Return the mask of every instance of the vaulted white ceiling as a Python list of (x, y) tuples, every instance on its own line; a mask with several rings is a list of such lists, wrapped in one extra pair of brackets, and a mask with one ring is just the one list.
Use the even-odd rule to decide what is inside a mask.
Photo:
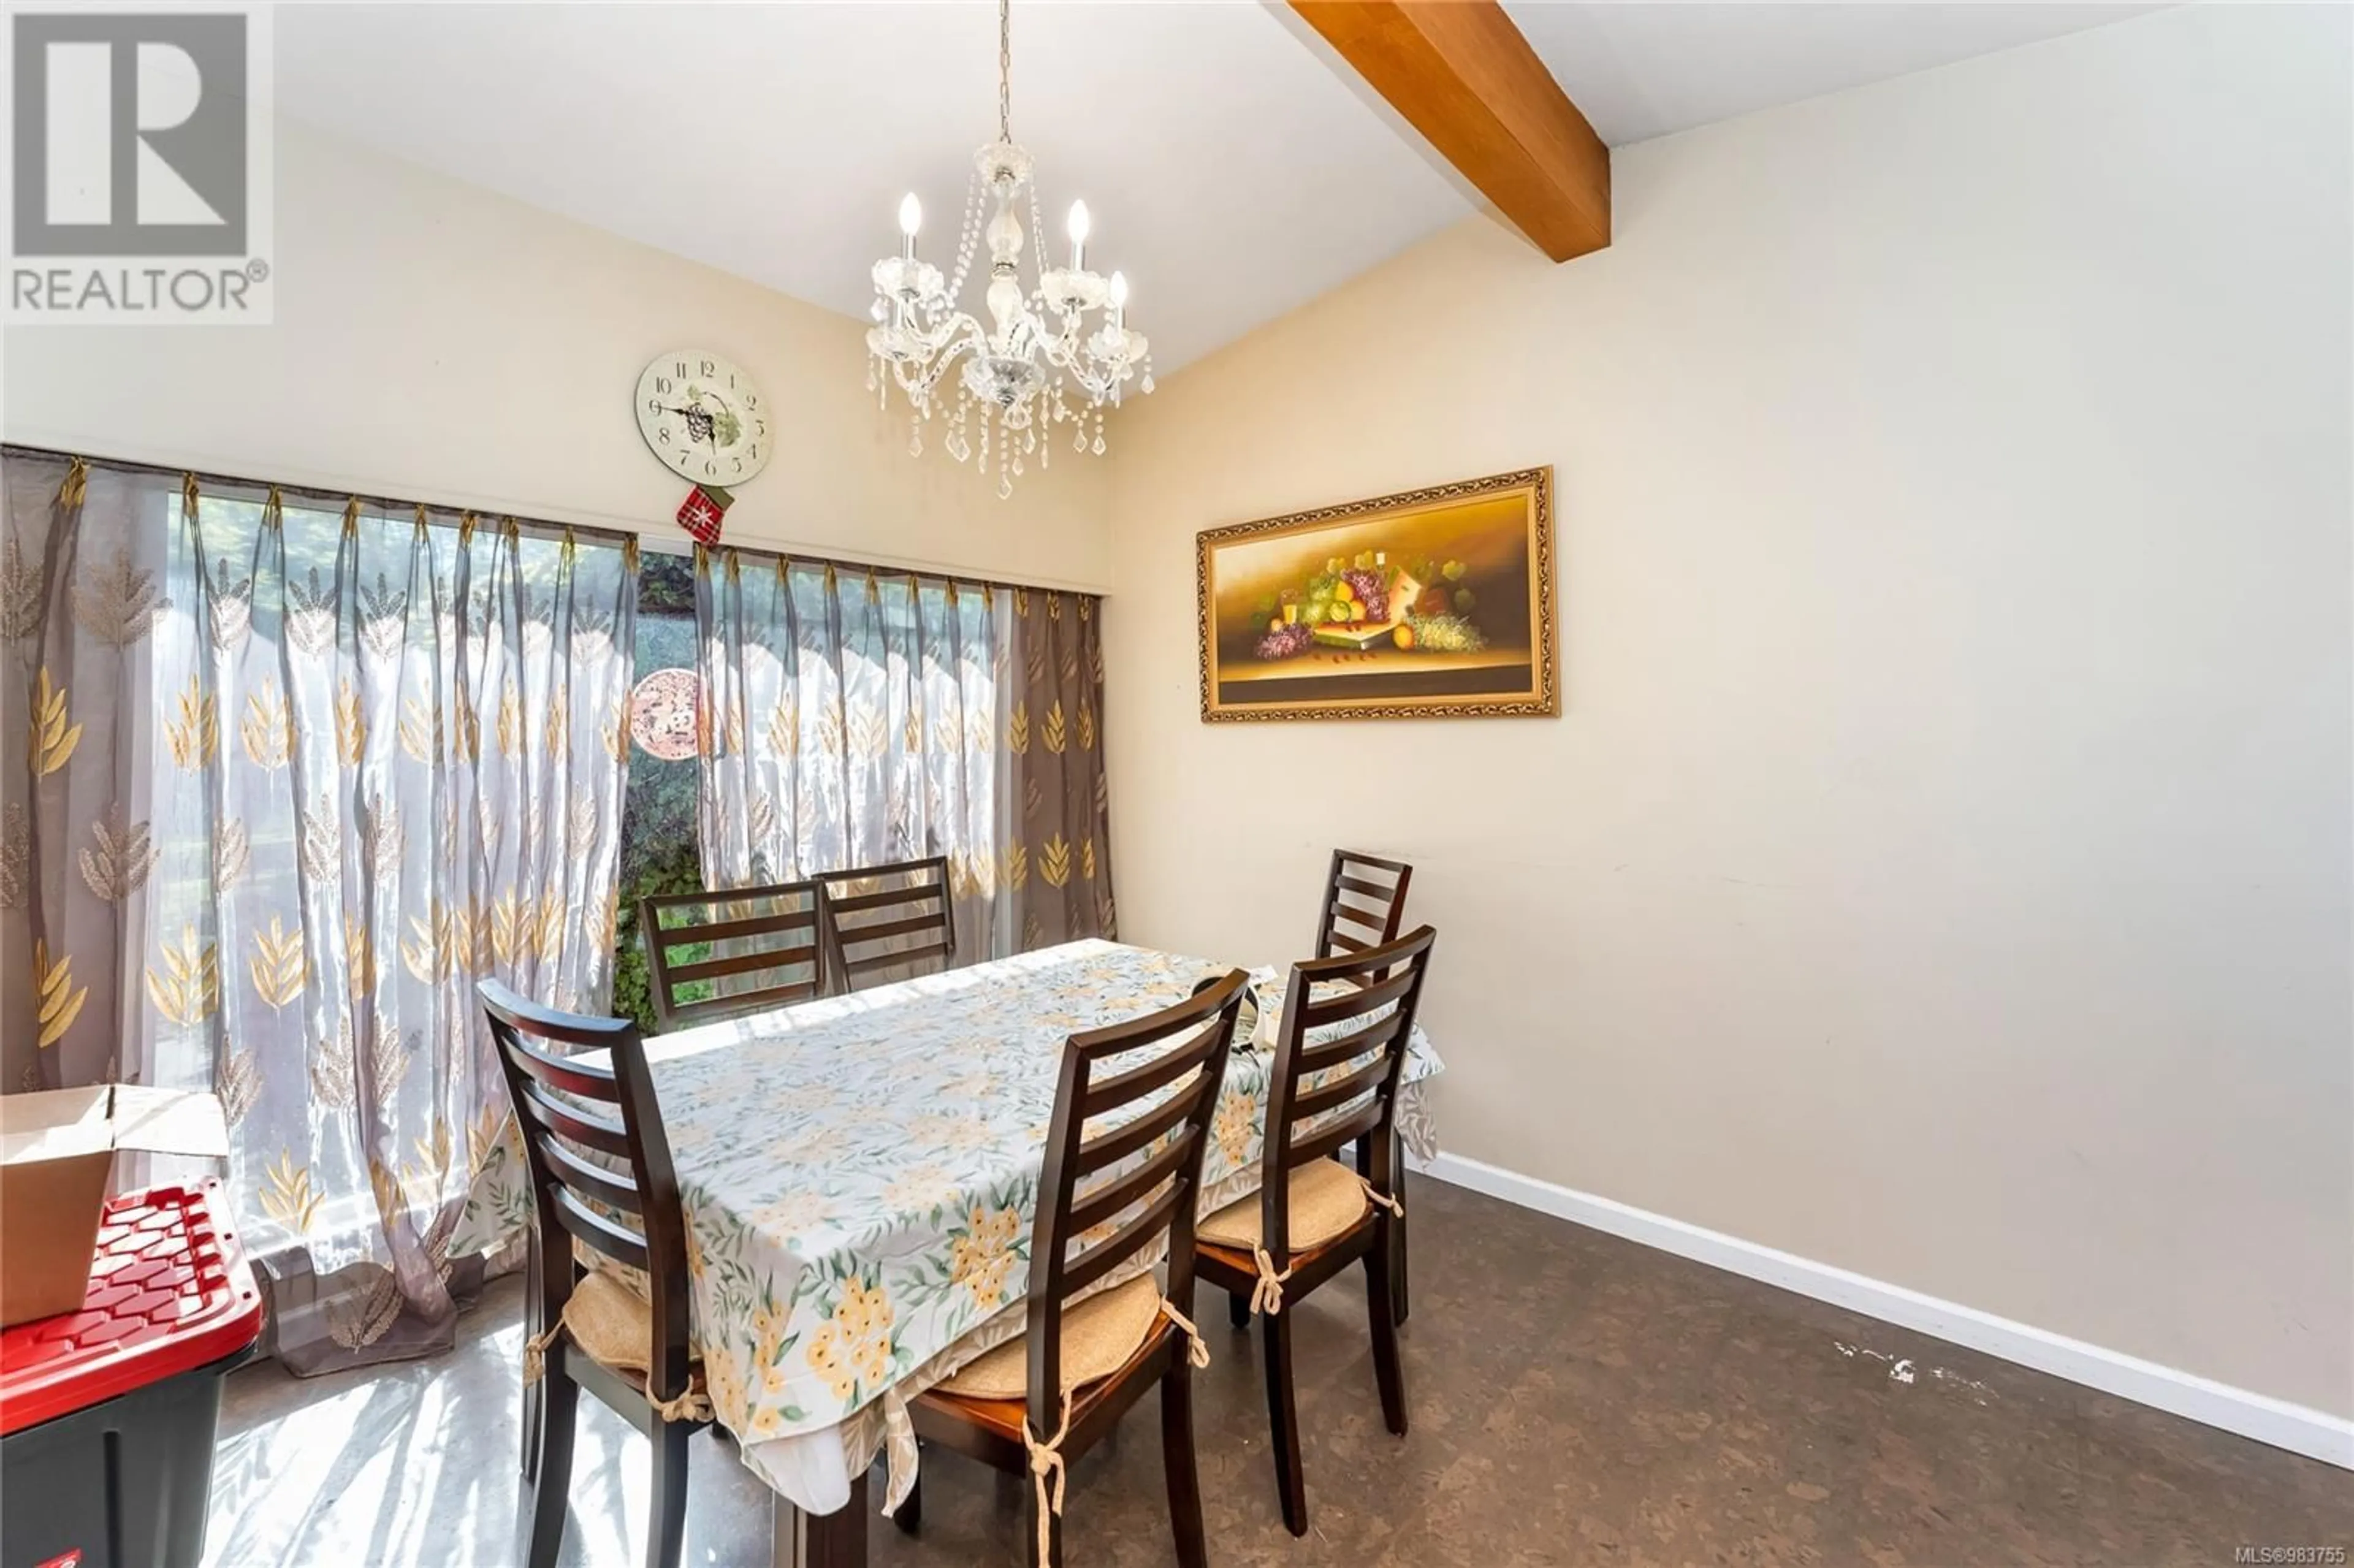
[[(911, 187), (924, 199), (926, 255), (950, 260), (972, 151), (995, 134), (996, 26), (991, 4), (302, 5), (277, 10), (277, 92), (282, 112), (435, 169), (850, 314), (865, 313), (871, 260), (895, 248), (896, 202)], [(1269, 7), (1247, 1), (1022, 3), (1014, 6), (1013, 132), (1036, 155), (1047, 236), (1058, 248), (1067, 203), (1084, 196), (1096, 219), (1089, 263), (1126, 270), (1136, 291), (1130, 323), (1150, 334), (1164, 373), (1302, 303), (1471, 210), (1454, 185)], [(2128, 16), (2148, 5), (1956, 4), (1558, 5), (1510, 0), (1509, 9), (1557, 78), (1613, 145)]]

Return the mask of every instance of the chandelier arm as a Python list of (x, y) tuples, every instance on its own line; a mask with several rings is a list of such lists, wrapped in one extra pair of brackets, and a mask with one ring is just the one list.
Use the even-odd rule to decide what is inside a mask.
[(1010, 120), (1010, 79), (1011, 59), (1010, 27), (1010, 0), (999, 0), (1000, 26), (1000, 87), (999, 101), (1001, 142), (1011, 143)]

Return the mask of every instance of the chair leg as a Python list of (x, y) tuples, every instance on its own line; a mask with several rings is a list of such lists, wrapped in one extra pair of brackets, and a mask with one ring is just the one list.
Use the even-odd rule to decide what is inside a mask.
[(1198, 1476), (1191, 1397), (1191, 1368), (1182, 1355), (1163, 1376), (1161, 1386), (1162, 1444), (1173, 1535), (1181, 1568), (1206, 1568), (1206, 1545)]
[(920, 1527), (922, 1497), (920, 1477), (918, 1477), (899, 1507), (891, 1514), (894, 1522), (900, 1531), (910, 1535), (917, 1534)]
[[(1405, 1214), (1394, 1216), (1394, 1246), (1392, 1263), (1392, 1296), (1394, 1322), (1399, 1325), (1406, 1323), (1409, 1313), (1409, 1300), (1407, 1269), (1407, 1222)], [(1398, 1197), (1404, 1200), (1406, 1171), (1402, 1136), (1393, 1129), (1392, 1165)]]
[(578, 1388), (562, 1368), (560, 1346), (549, 1357), (550, 1363), (540, 1382), (534, 1478), (525, 1493), (529, 1513), (529, 1537), (526, 1553), (527, 1568), (555, 1568), (567, 1514), (569, 1473), (574, 1446)]
[(1245, 1294), (1229, 1292), (1229, 1319), (1232, 1326), (1237, 1329), (1247, 1329), (1251, 1319), (1249, 1298)]
[(1263, 1317), (1267, 1383), (1272, 1430), (1272, 1448), (1277, 1467), (1282, 1513), (1286, 1526), (1294, 1536), (1305, 1536), (1308, 1527), (1300, 1445), (1291, 1366), (1290, 1312), (1277, 1310)]
[(683, 1542), (688, 1480), (688, 1443), (695, 1428), (682, 1423), (663, 1422), (652, 1438), (652, 1481), (646, 1558), (647, 1568), (676, 1568)]
[(1373, 1247), (1364, 1258), (1373, 1352), (1385, 1424), (1391, 1434), (1405, 1436), (1408, 1426), (1394, 1308), (1398, 1261), (1395, 1249), (1402, 1238), (1402, 1222), (1384, 1213), (1377, 1224)]

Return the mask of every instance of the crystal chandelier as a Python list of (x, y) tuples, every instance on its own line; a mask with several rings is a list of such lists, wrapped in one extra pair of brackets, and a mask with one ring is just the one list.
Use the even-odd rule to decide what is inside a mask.
[[(1153, 391), (1147, 338), (1125, 326), (1128, 282), (1118, 270), (1106, 279), (1084, 266), (1090, 222), (1084, 201), (1073, 202), (1066, 227), (1071, 247), (1066, 267), (1048, 265), (1030, 154), (1010, 134), (1010, 0), (1000, 0), (1000, 137), (976, 154), (953, 274), (948, 278), (916, 254), (922, 207), (912, 192), (900, 204), (901, 252), (875, 263), (868, 387), (888, 407), (887, 376), (905, 394), (911, 410), (910, 454), (921, 453), (923, 429), (948, 398), (942, 381), (956, 368), (954, 408), (945, 412), (947, 450), (960, 462), (976, 458), (982, 473), (996, 463), (999, 496), (1009, 497), (1029, 458), (1046, 467), (1053, 423), (1074, 424), (1074, 450), (1104, 453), (1104, 406), (1119, 406), (1125, 383), (1140, 375), (1142, 392)], [(979, 244), (987, 245), (986, 323), (958, 306)], [(1025, 291), (1019, 275), (1025, 234), (1016, 207), (1026, 194), (1038, 282)], [(994, 211), (982, 221), (984, 189)]]

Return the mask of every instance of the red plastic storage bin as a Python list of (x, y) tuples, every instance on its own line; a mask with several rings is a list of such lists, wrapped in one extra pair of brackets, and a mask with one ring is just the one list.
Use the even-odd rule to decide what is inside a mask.
[(0, 1330), (0, 1491), (9, 1501), (0, 1523), (0, 1568), (196, 1568), (200, 1562), (222, 1377), (249, 1357), (260, 1336), (264, 1307), (216, 1181), (164, 1186), (109, 1199), (101, 1222), (88, 1296), (80, 1310)]

